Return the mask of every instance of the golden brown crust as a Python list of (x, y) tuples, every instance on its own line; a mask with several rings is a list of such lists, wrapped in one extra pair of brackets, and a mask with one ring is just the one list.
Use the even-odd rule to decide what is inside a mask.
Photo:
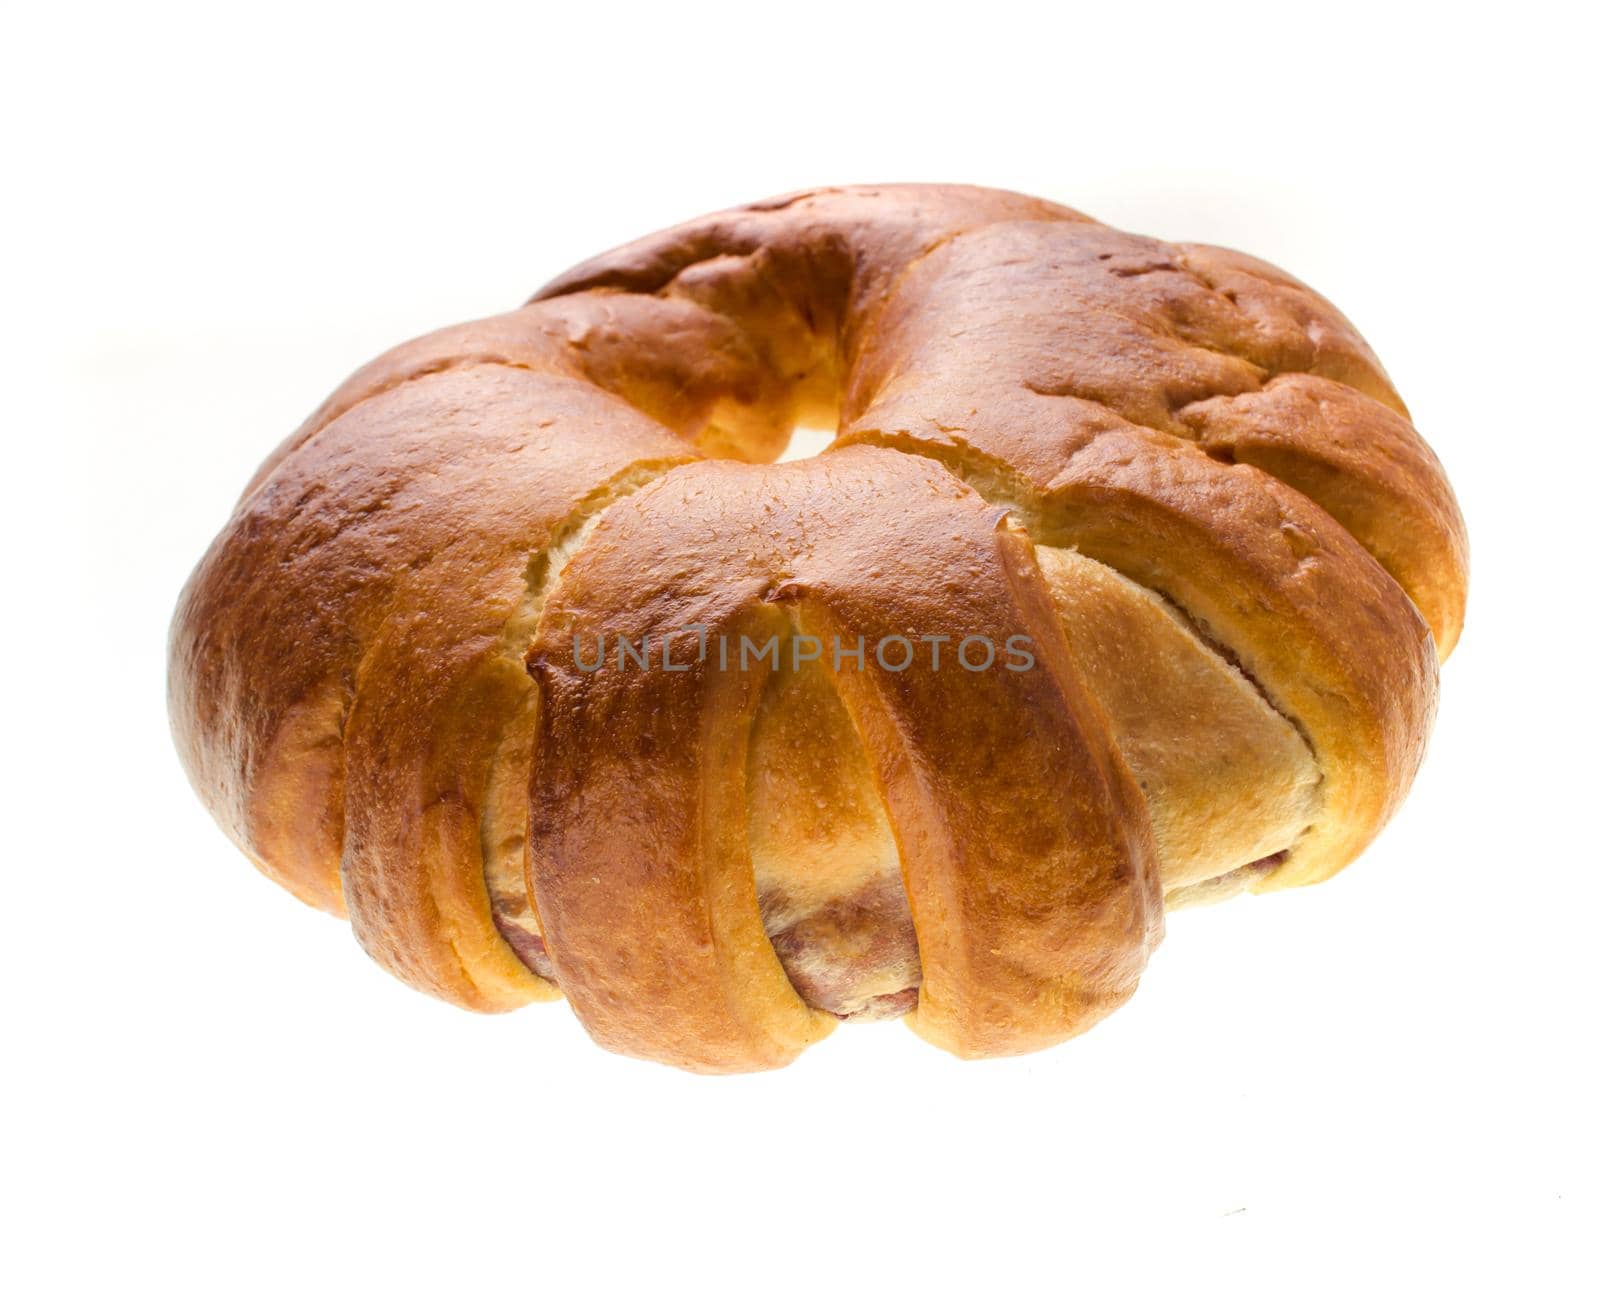
[[(266, 461), (182, 595), (171, 636), (173, 730), (190, 777), (222, 825), (263, 870), (310, 903), (349, 916), (368, 951), (407, 981), (469, 1007), (498, 1010), (565, 991), (592, 1034), (611, 1047), (707, 1071), (781, 1065), (843, 1018), (905, 1011), (921, 1034), (966, 1056), (1032, 1049), (1081, 1029), (1129, 994), (1160, 931), (1161, 907), (1328, 877), (1362, 849), (1407, 791), (1432, 719), (1438, 663), (1459, 635), (1465, 594), (1466, 536), (1448, 484), (1374, 355), (1340, 313), (1297, 280), (1240, 253), (1128, 236), (1036, 198), (963, 187), (894, 186), (806, 192), (695, 220), (575, 267), (522, 309), (406, 343), (356, 373)], [(810, 641), (1025, 636), (1035, 669), (975, 671), (811, 661), (742, 671), (580, 670), (569, 637), (662, 634), (692, 624), (796, 647)], [(838, 420), (836, 446), (806, 464), (754, 468), (779, 453), (796, 421)]]
[[(721, 670), (719, 657), (797, 630), (825, 646), (881, 643), (892, 635), (943, 636), (950, 646), (938, 671), (929, 654), (894, 672), (868, 654), (859, 669), (841, 659), (834, 683), (860, 733), (897, 840), (921, 953), (922, 991), (913, 1022), (920, 1032), (963, 1054), (989, 1054), (1033, 1048), (1081, 1029), (1130, 993), (1161, 924), (1155, 855), (1143, 806), (1068, 658), (1028, 545), (1001, 525), (1002, 515), (931, 464), (867, 448), (762, 471), (718, 462), (690, 465), (610, 510), (553, 592), (532, 651), (547, 704), (533, 768), (534, 893), (558, 979), (589, 1029), (614, 1048), (712, 1070), (774, 1063), (816, 1034), (757, 921), (743, 802), (749, 731), (767, 661), (741, 658), (751, 669)], [(710, 651), (683, 671), (583, 669), (572, 648), (616, 637), (657, 644), (687, 626), (704, 627)], [(950, 656), (975, 626), (997, 643), (1027, 635), (1040, 659), (1037, 671), (963, 670)], [(1017, 779), (1017, 768), (1049, 771), (1047, 779)]]
[[(525, 971), (458, 912), (464, 907), (487, 917), (473, 827), (495, 731), (485, 716), (507, 716), (524, 684), (519, 651), (505, 653), (498, 634), (525, 594), (525, 568), (588, 494), (638, 465), (665, 467), (690, 457), (683, 444), (615, 398), (570, 378), (492, 364), (442, 373), (388, 390), (353, 407), (292, 456), (241, 507), (188, 586), (174, 628), (174, 723), (197, 786), (253, 853), (272, 863), (294, 891), (333, 911), (347, 904), (361, 940), (380, 961), (427, 988), (477, 1007), (508, 1007), (533, 993)], [(299, 854), (278, 853), (263, 811), (287, 801), (312, 824), (338, 823), (339, 834), (316, 834)], [(338, 754), (338, 761), (286, 761), (308, 750)], [(269, 823), (293, 826), (288, 815), (274, 813)]]
[[(1026, 641), (1036, 660), (1033, 670), (935, 671), (918, 661), (892, 678), (880, 670), (837, 674), (840, 690), (868, 743), (902, 851), (902, 867), (921, 952), (922, 986), (912, 1025), (922, 1036), (966, 1058), (1039, 1049), (1083, 1030), (1130, 996), (1162, 929), (1158, 863), (1147, 810), (1069, 656), (1029, 547), (995, 511), (977, 512), (959, 545), (947, 548), (949, 531), (937, 524), (916, 529), (946, 544), (925, 548), (888, 537), (894, 556), (918, 560), (897, 573), (884, 561), (870, 585), (856, 575), (802, 619), (828, 639), (854, 631), (877, 643), (908, 624), (958, 645), (975, 625), (998, 644)], [(919, 601), (907, 598), (918, 577), (934, 570), (953, 575)], [(900, 598), (883, 602), (877, 579), (886, 576)], [(1042, 778), (1018, 778), (1021, 771), (1049, 772)]]
[(1405, 418), (1348, 386), (1309, 374), (1287, 373), (1270, 379), (1259, 392), (1209, 399), (1184, 408), (1179, 414), (1211, 457), (1260, 468), (1328, 511), (1399, 583), (1428, 622), (1442, 661), (1458, 640), (1464, 611), (1467, 540), (1460, 513), (1438, 460)]
[[(1421, 757), (1437, 690), (1433, 638), (1404, 591), (1344, 527), (1306, 496), (1248, 464), (1220, 462), (1198, 445), (1180, 414), (1202, 403), (1259, 391), (1281, 365), (1304, 364), (1354, 378), (1381, 395), (1388, 384), (1357, 338), (1339, 336), (1340, 318), (1297, 285), (1264, 307), (1238, 292), (1238, 303), (1187, 269), (1197, 250), (1179, 258), (1163, 245), (1108, 230), (1030, 222), (991, 226), (950, 242), (913, 268), (880, 318), (872, 345), (887, 357), (864, 356), (846, 406), (840, 441), (891, 445), (935, 457), (971, 481), (1014, 502), (1039, 540), (1075, 548), (1169, 598), (1242, 663), (1273, 702), (1305, 731), (1323, 773), (1323, 811), (1306, 836), (1258, 888), (1324, 879), (1356, 856), (1399, 803)], [(1440, 532), (1460, 527), (1447, 489), (1413, 505), (1441, 515)], [(1372, 489), (1373, 475), (1340, 479), (1353, 496)], [(959, 334), (938, 324), (960, 310)]]

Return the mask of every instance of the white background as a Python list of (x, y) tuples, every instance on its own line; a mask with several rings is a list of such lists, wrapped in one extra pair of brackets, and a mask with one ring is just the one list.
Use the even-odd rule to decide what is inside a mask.
[[(1597, 381), (1592, 42), (1554, 7), (1259, 6), (874, 6), (382, 6), (31, 7), (6, 19), (3, 74), (8, 778), (5, 926), (4, 1266), (16, 1291), (163, 1291), (1051, 1291), (1594, 1290), (1596, 889), (1592, 570)], [(955, 180), (1028, 190), (1144, 233), (1235, 245), (1280, 264), (1332, 297), (1370, 338), (1453, 477), (1473, 537), (1473, 592), (1429, 760), (1401, 814), (1365, 858), (1329, 886), (1177, 915), (1135, 1001), (1080, 1041), (1022, 1060), (961, 1065), (894, 1025), (843, 1029), (782, 1074), (704, 1080), (599, 1052), (562, 1005), (478, 1018), (414, 994), (367, 962), (343, 926), (298, 905), (235, 855), (186, 787), (165, 729), (163, 636), (176, 592), (258, 459), (355, 365), (405, 336), (509, 307), (575, 259), (696, 213), (816, 183)]]

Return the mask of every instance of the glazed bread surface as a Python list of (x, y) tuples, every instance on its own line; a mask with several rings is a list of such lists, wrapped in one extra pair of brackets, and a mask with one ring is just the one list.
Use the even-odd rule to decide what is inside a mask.
[[(1131, 995), (1169, 907), (1326, 879), (1362, 852), (1410, 787), (1433, 718), (1439, 664), (1459, 636), (1466, 586), (1466, 532), (1445, 476), (1367, 344), (1330, 304), (1284, 272), (1236, 252), (1128, 235), (1036, 198), (961, 186), (815, 190), (695, 220), (579, 265), (518, 310), (404, 343), (354, 374), (262, 466), (183, 592), (171, 631), (169, 698), (177, 746), (196, 789), (230, 837), (265, 873), (314, 906), (348, 917), (368, 953), (411, 984), (469, 1008), (499, 1011), (562, 995), (605, 1047), (706, 1072), (781, 1066), (841, 1021), (904, 1016), (923, 1037), (966, 1057), (1022, 1052), (1078, 1033)], [(825, 453), (774, 463), (798, 424), (838, 428)]]

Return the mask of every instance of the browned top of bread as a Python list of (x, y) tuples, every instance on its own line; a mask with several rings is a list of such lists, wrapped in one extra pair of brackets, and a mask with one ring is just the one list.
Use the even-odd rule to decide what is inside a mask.
[[(603, 1045), (703, 1070), (783, 1064), (839, 1019), (904, 1013), (927, 1038), (966, 1056), (1032, 1049), (1079, 1031), (1131, 994), (1168, 905), (1326, 878), (1361, 851), (1409, 788), (1432, 719), (1438, 665), (1459, 634), (1467, 579), (1465, 529), (1443, 473), (1370, 350), (1333, 306), (1282, 272), (1234, 252), (1132, 237), (1040, 200), (961, 186), (812, 191), (701, 219), (606, 254), (561, 276), (519, 311), (407, 342), (356, 373), (265, 463), (184, 591), (172, 628), (170, 697), (177, 744), (197, 789), (234, 840), (263, 870), (312, 904), (349, 916), (368, 951), (411, 983), (476, 1009), (503, 1009), (562, 992)], [(836, 441), (817, 459), (772, 465), (797, 423), (837, 422)], [(951, 656), (972, 636), (1028, 654), (974, 670)], [(772, 652), (724, 666), (718, 649), (747, 642)], [(618, 649), (618, 638), (653, 651), (647, 668)], [(600, 669), (584, 664), (581, 645), (606, 645)]]

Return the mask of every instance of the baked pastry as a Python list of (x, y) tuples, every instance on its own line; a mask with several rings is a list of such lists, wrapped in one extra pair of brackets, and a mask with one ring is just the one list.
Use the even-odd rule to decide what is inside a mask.
[[(781, 1066), (841, 1020), (905, 1015), (922, 1036), (965, 1057), (1024, 1052), (1076, 1034), (1131, 994), (1170, 906), (1326, 879), (1364, 849), (1410, 786), (1434, 713), (1438, 666), (1460, 633), (1467, 575), (1464, 526), (1444, 475), (1370, 349), (1332, 305), (1276, 268), (1235, 252), (1127, 235), (1043, 200), (969, 187), (894, 186), (811, 191), (703, 218), (608, 253), (557, 278), (520, 310), (409, 341), (356, 372), (265, 462), (182, 594), (171, 632), (170, 711), (183, 764), (215, 818), (261, 870), (311, 904), (348, 917), (368, 953), (411, 984), (469, 1008), (500, 1011), (562, 994), (605, 1047), (708, 1072)], [(827, 423), (839, 431), (823, 455), (775, 465), (794, 426)]]

